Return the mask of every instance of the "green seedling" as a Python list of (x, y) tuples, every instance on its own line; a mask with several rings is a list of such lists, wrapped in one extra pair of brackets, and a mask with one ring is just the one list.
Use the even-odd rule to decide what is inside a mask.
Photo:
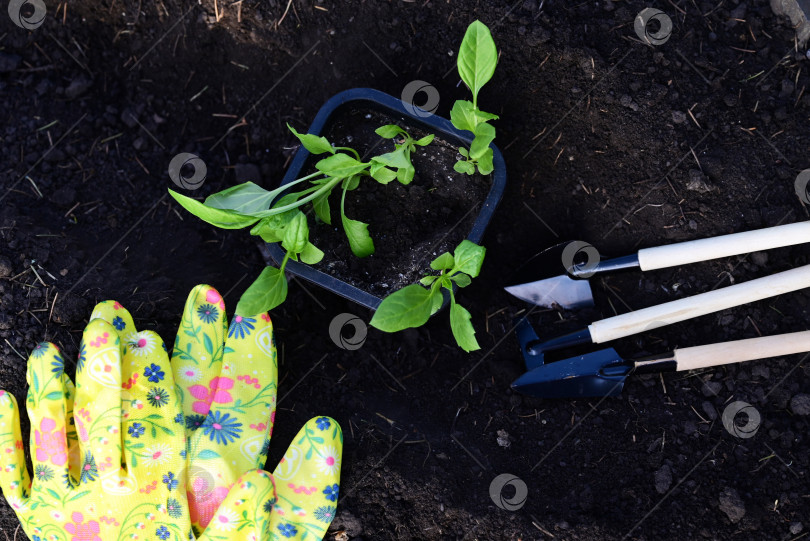
[(463, 158), (456, 162), (454, 169), (458, 172), (472, 175), (477, 167), (479, 173), (485, 175), (493, 172), (493, 151), (489, 146), (495, 137), (495, 128), (486, 121), (498, 119), (497, 115), (481, 111), (478, 107), (478, 96), (480, 89), (493, 77), (498, 57), (497, 50), (489, 29), (477, 19), (467, 29), (458, 54), (457, 63), (459, 75), (472, 93), (473, 101), (457, 100), (450, 112), (451, 122), (457, 129), (472, 131), (474, 138), (469, 149), (462, 147), (458, 149)]
[[(363, 177), (370, 177), (382, 184), (387, 184), (396, 179), (407, 186), (415, 177), (410, 155), (417, 146), (425, 146), (434, 139), (432, 134), (415, 141), (404, 129), (394, 125), (384, 125), (375, 132), (385, 139), (395, 139), (395, 150), (372, 158), (367, 162), (362, 161), (357, 151), (349, 147), (335, 147), (324, 137), (311, 134), (300, 134), (288, 125), (291, 131), (312, 155), (329, 154), (315, 164), (316, 172), (269, 191), (251, 182), (244, 183), (213, 194), (201, 202), (170, 190), (171, 195), (188, 211), (210, 224), (225, 229), (237, 229), (252, 226), (250, 232), (268, 242), (280, 242), (286, 253), (279, 268), (268, 266), (245, 292), (238, 303), (236, 310), (240, 315), (255, 315), (276, 307), (286, 300), (288, 286), (284, 271), (289, 259), (315, 265), (322, 260), (324, 253), (310, 242), (307, 216), (300, 208), (311, 202), (313, 211), (319, 220), (331, 226), (332, 220), (329, 198), (335, 188), (341, 187), (340, 208), (341, 223), (353, 254), (362, 258), (374, 253), (375, 248), (366, 223), (347, 217), (345, 211), (346, 193), (356, 189)], [(309, 185), (300, 191), (288, 193), (291, 188), (307, 181)]]
[(452, 331), (457, 343), (464, 351), (469, 352), (480, 349), (471, 320), (471, 313), (456, 302), (453, 290), (454, 284), (461, 288), (468, 286), (479, 273), (485, 256), (486, 248), (464, 239), (457, 247), (452, 255), (448, 252), (443, 253), (430, 263), (431, 270), (439, 271), (439, 275), (426, 275), (416, 284), (409, 285), (387, 296), (379, 306), (370, 322), (372, 326), (386, 332), (394, 332), (422, 325), (441, 308), (443, 301), (442, 289), (449, 291), (450, 301), (450, 322)]

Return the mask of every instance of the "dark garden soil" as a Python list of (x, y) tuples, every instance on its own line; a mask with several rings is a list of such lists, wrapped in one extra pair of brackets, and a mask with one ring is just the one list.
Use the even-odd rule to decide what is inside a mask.
[[(436, 136), (427, 147), (417, 147), (411, 158), (416, 171), (413, 181), (405, 186), (396, 181), (383, 186), (368, 177), (362, 179), (357, 189), (346, 194), (346, 217), (369, 223), (369, 230), (375, 245), (375, 253), (368, 257), (360, 259), (353, 256), (341, 224), (339, 212), (342, 191), (337, 188), (329, 199), (333, 215), (332, 228), (325, 224), (311, 226), (311, 241), (325, 252), (325, 257), (315, 268), (373, 294), (382, 297), (418, 280), (430, 271), (429, 264), (435, 257), (452, 249), (468, 235), (491, 186), (489, 178), (476, 174), (471, 176), (455, 172), (453, 167), (458, 155), (458, 144)], [(375, 134), (374, 130), (386, 124), (397, 124), (417, 140), (430, 134), (398, 119), (362, 108), (341, 108), (323, 134), (337, 146), (348, 146), (357, 150), (364, 160), (394, 150), (394, 143)]]
[[(513, 394), (509, 384), (524, 371), (511, 322), (529, 307), (502, 291), (509, 272), (541, 248), (565, 238), (590, 241), (605, 255), (628, 253), (637, 248), (809, 219), (793, 188), (798, 173), (810, 166), (810, 63), (787, 25), (772, 15), (767, 1), (703, 0), (562, 2), (557, 0), (475, 1), (246, 0), (236, 3), (215, 0), (103, 0), (49, 1), (45, 24), (29, 33), (0, 13), (0, 240), (0, 386), (25, 398), (25, 356), (42, 339), (54, 341), (74, 360), (80, 333), (95, 302), (113, 297), (129, 307), (140, 326), (155, 329), (171, 343), (187, 293), (197, 283), (211, 283), (225, 295), (230, 310), (263, 264), (255, 239), (243, 231), (219, 231), (189, 215), (168, 196), (167, 164), (179, 151), (195, 152), (207, 163), (208, 180), (193, 196), (204, 196), (245, 180), (273, 188), (282, 177), (295, 143), (285, 124), (304, 130), (327, 98), (350, 87), (373, 87), (397, 96), (416, 78), (431, 82), (441, 95), (438, 113), (446, 118), (454, 100), (468, 96), (452, 67), (466, 26), (477, 17), (490, 26), (501, 56), (497, 72), (480, 97), (481, 108), (499, 114), (497, 142), (508, 164), (508, 188), (484, 240), (489, 252), (481, 276), (458, 296), (471, 313), (483, 350), (468, 355), (455, 348), (446, 317), (435, 317), (423, 328), (388, 336), (371, 328), (360, 350), (340, 350), (329, 337), (329, 323), (343, 311), (369, 319), (370, 312), (309, 285), (293, 281), (287, 303), (272, 312), (280, 354), (280, 401), (268, 467), (272, 470), (301, 424), (316, 414), (336, 417), (345, 433), (342, 493), (331, 539), (557, 539), (797, 539), (810, 530), (810, 363), (801, 355), (678, 374), (631, 377), (619, 399), (541, 400)], [(647, 273), (633, 273), (596, 282), (597, 309), (578, 315), (532, 310), (531, 321), (548, 336), (594, 320), (809, 263), (807, 246)], [(807, 329), (809, 296), (805, 290), (652, 331), (616, 345), (626, 355)], [(674, 21), (670, 40), (654, 48), (640, 43), (632, 27), (635, 16), (651, 3)], [(724, 429), (719, 416), (732, 401), (749, 401), (761, 414), (762, 426), (751, 439), (734, 438)], [(523, 508), (509, 512), (494, 505), (489, 484), (504, 472), (524, 480), (529, 494)], [(0, 506), (0, 528), (13, 538), (17, 520), (4, 501)]]

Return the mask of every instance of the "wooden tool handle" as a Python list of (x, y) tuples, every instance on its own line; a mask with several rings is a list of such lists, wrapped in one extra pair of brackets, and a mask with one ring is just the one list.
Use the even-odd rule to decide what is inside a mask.
[(674, 323), (697, 317), (743, 304), (810, 287), (810, 264), (801, 267), (731, 286), (631, 312), (594, 322), (588, 327), (593, 343), (601, 343), (635, 334)]
[(690, 370), (746, 361), (776, 357), (805, 352), (810, 352), (810, 330), (780, 335), (754, 338), (674, 350), (674, 356), (677, 363), (677, 370), (681, 371)]
[(810, 222), (799, 222), (752, 231), (732, 234), (656, 247), (641, 249), (638, 253), (639, 267), (643, 271), (666, 268), (741, 254), (810, 242)]

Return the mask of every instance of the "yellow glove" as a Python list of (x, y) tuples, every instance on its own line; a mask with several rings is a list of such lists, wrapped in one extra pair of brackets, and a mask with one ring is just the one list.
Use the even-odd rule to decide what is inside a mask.
[[(235, 317), (228, 328), (224, 303), (216, 289), (200, 284), (191, 291), (185, 307), (172, 355), (172, 368), (181, 398), (189, 444), (188, 463), (189, 509), (195, 532), (206, 530), (206, 538), (219, 539), (216, 535), (245, 524), (239, 507), (247, 505), (253, 509), (259, 503), (263, 511), (271, 513), (268, 524), (256, 513), (256, 531), (267, 529), (264, 539), (322, 539), (335, 514), (342, 450), (342, 433), (336, 421), (326, 417), (313, 418), (301, 429), (274, 473), (277, 494), (269, 499), (268, 478), (254, 471), (260, 478), (239, 478), (246, 472), (263, 467), (266, 460), (275, 413), (277, 385), (277, 358), (269, 315)], [(130, 314), (117, 303), (108, 301), (97, 305), (92, 315), (112, 323), (122, 337), (138, 337)], [(236, 533), (232, 532), (221, 539), (234, 540)]]
[(5, 460), (0, 475), (0, 486), (31, 540), (110, 541), (129, 539), (152, 540), (187, 540), (192, 535), (186, 500), (185, 443), (182, 414), (163, 340), (151, 332), (141, 333), (133, 343), (120, 340), (114, 327), (99, 319), (88, 323), (79, 349), (76, 387), (64, 373), (64, 361), (56, 345), (41, 342), (29, 356), (27, 410), (31, 426), (30, 448), (34, 469), (33, 482), (25, 463), (17, 402), (11, 394), (0, 390), (0, 449)]

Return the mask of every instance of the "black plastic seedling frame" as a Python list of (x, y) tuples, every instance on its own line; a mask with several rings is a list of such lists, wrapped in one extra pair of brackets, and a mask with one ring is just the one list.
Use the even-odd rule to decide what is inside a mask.
[[(414, 105), (406, 104), (398, 99), (378, 90), (367, 88), (355, 88), (338, 93), (326, 102), (318, 112), (307, 133), (319, 135), (328, 124), (329, 118), (339, 109), (348, 105), (362, 106), (385, 113), (396, 119), (405, 120), (419, 128), (433, 133), (451, 141), (458, 141), (459, 145), (469, 146), (473, 138), (472, 133), (456, 129), (450, 121), (417, 108), (413, 113), (408, 109), (414, 109)], [(297, 276), (371, 309), (375, 310), (383, 299), (333, 276), (300, 262), (288, 261), (286, 268), (292, 275)], [(493, 162), (492, 185), (472, 228), (466, 238), (474, 243), (479, 244), (505, 189), (507, 175), (504, 159), (498, 148), (493, 144)], [(311, 154), (302, 146), (298, 150), (280, 185), (285, 185), (300, 177)], [(283, 259), (286, 253), (278, 243), (272, 243), (267, 246), (270, 258), (278, 265)]]

